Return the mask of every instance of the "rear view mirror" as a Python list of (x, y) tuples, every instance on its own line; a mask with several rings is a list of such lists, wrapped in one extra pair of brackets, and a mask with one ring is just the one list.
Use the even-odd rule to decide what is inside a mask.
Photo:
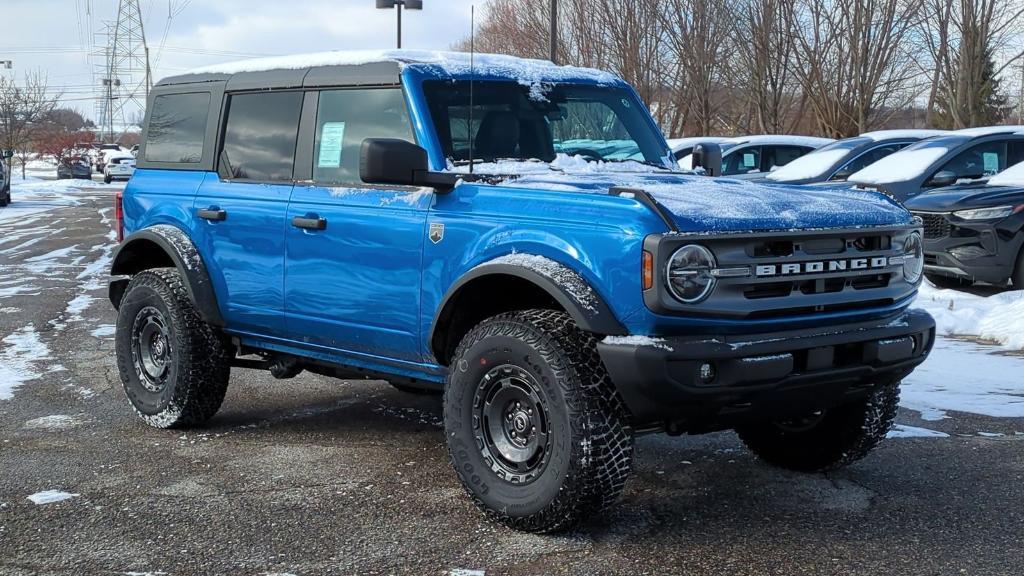
[(364, 183), (404, 186), (429, 186), (444, 191), (452, 190), (458, 180), (459, 176), (455, 174), (439, 173), (430, 172), (426, 149), (407, 141), (398, 139), (372, 138), (363, 141), (360, 158), (360, 177)]
[(937, 187), (949, 186), (955, 184), (958, 179), (957, 173), (947, 170), (945, 171), (941, 171), (935, 174), (928, 182), (928, 186)]
[(720, 145), (713, 143), (699, 143), (694, 146), (692, 154), (692, 163), (693, 169), (703, 168), (707, 176), (721, 176), (722, 172), (722, 151)]

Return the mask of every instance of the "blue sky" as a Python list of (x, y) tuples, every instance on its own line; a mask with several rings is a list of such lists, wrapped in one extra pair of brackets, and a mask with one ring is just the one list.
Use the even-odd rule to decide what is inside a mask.
[[(376, 10), (374, 0), (140, 0), (157, 79), (199, 66), (240, 59), (231, 53), (274, 55), (340, 49), (392, 48), (395, 41), (395, 11)], [(3, 9), (0, 13), (0, 60), (14, 60), (14, 73), (20, 77), (26, 71), (43, 70), (52, 86), (65, 88), (67, 104), (92, 117), (94, 103), (90, 100), (94, 75), (88, 54), (97, 41), (89, 31), (90, 11), (93, 32), (100, 32), (103, 22), (115, 19), (118, 0), (2, 0)], [(405, 47), (444, 50), (469, 33), (471, 4), (476, 4), (479, 18), (486, 0), (424, 0), (424, 11), (405, 14)], [(157, 51), (167, 25), (168, 3), (173, 7), (188, 5), (171, 23), (163, 52)]]

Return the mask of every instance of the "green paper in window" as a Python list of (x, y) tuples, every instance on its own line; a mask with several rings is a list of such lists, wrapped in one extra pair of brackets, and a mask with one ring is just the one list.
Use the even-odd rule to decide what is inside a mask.
[(318, 164), (318, 168), (339, 168), (341, 165), (345, 128), (345, 122), (328, 122), (323, 125), (321, 132), (320, 146)]

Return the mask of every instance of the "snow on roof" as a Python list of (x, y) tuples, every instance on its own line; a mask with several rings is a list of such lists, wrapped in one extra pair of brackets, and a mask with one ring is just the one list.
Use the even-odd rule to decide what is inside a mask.
[(451, 75), (486, 75), (528, 80), (560, 81), (589, 80), (601, 83), (615, 83), (620, 81), (617, 76), (600, 70), (557, 65), (549, 61), (518, 58), (506, 55), (484, 54), (475, 54), (471, 65), (470, 53), (417, 50), (362, 50), (358, 51), (335, 51), (285, 56), (251, 59), (203, 67), (192, 70), (185, 74), (234, 74), (275, 70), (298, 70), (315, 67), (330, 66), (359, 65), (386, 62), (394, 62), (403, 67), (420, 64), (439, 67)]
[(750, 136), (739, 137), (731, 139), (738, 144), (762, 144), (787, 145), (804, 146), (816, 148), (826, 145), (835, 141), (834, 139), (799, 135), (754, 135)]
[(988, 186), (1003, 186), (1024, 187), (1024, 161), (1008, 168), (1002, 172), (991, 177), (986, 184)]
[(690, 137), (668, 140), (668, 143), (673, 152), (677, 152), (684, 148), (691, 147), (699, 143), (715, 143), (719, 144), (737, 141), (737, 138), (725, 137), (710, 136), (706, 137)]
[(832, 139), (797, 135), (751, 135), (749, 136), (727, 137), (714, 136), (698, 137), (689, 137), (669, 140), (668, 142), (673, 151), (677, 152), (681, 149), (703, 142), (711, 143), (736, 145), (745, 144), (762, 144), (789, 145), (804, 146), (817, 148), (836, 141)]
[(900, 129), (896, 130), (882, 130), (864, 133), (859, 137), (868, 138), (877, 141), (891, 139), (923, 139), (948, 134), (948, 131), (940, 130), (918, 129)]
[(1009, 125), (1005, 126), (995, 126), (972, 128), (954, 131), (951, 133), (970, 137), (977, 137), (995, 134), (1009, 133), (1011, 134), (1024, 133), (1024, 126), (1018, 125)]

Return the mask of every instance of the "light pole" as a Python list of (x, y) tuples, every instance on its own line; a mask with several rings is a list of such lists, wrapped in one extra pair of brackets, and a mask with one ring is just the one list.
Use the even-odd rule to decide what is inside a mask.
[(549, 8), (550, 24), (549, 40), (550, 46), (550, 60), (555, 63), (557, 63), (558, 42), (558, 21), (557, 0), (550, 0), (550, 10)]
[(379, 9), (397, 9), (397, 48), (402, 49), (402, 15), (403, 9), (414, 10), (423, 10), (423, 0), (376, 0), (376, 7)]

